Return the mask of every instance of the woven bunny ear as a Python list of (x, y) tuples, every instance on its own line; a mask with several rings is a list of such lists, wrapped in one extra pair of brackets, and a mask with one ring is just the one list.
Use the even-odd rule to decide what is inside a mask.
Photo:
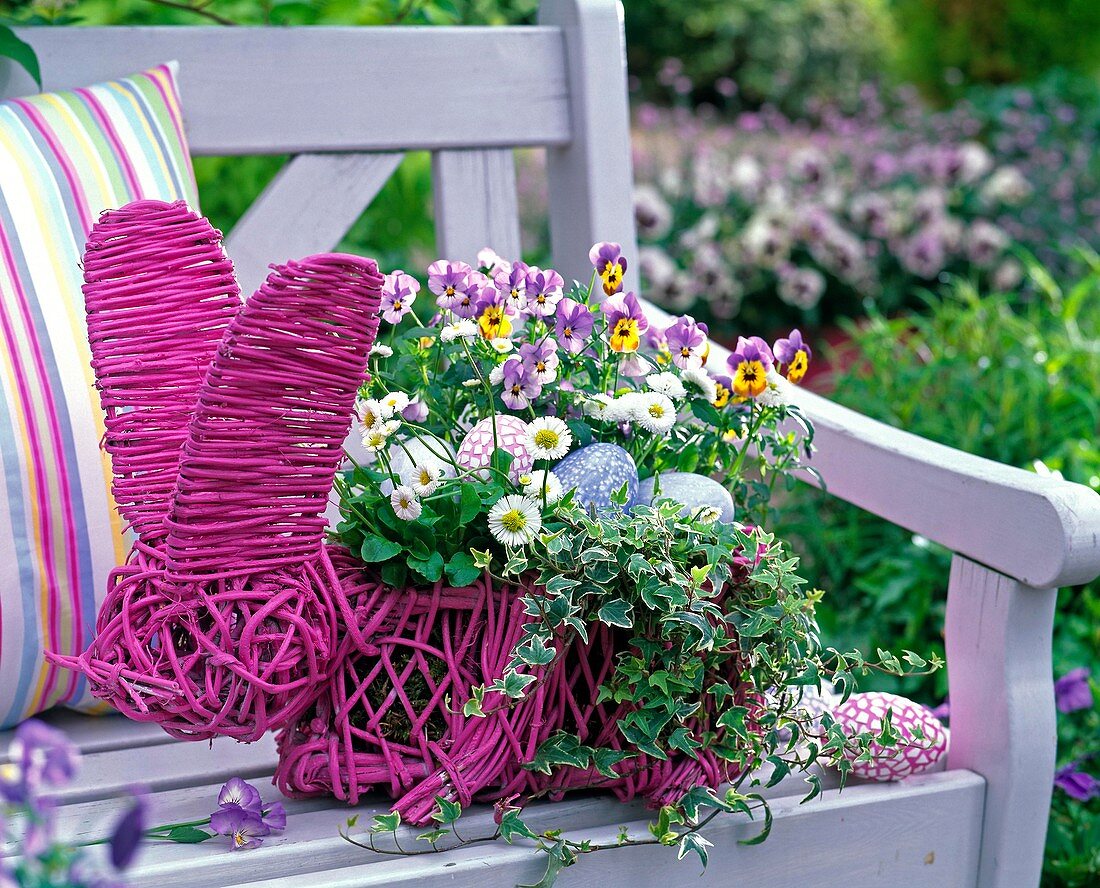
[(93, 368), (105, 416), (104, 446), (111, 456), (114, 478), (113, 491), (120, 514), (145, 541), (164, 536), (163, 523), (176, 482), (180, 452), (202, 381), (226, 326), (240, 307), (239, 291), (230, 263), (220, 245), (221, 234), (182, 202), (139, 201), (104, 213), (91, 230), (84, 255), (84, 292)]
[(318, 556), (325, 522), (323, 514), (349, 429), (356, 392), (366, 373), (367, 358), (377, 331), (382, 278), (373, 260), (329, 253), (273, 267), (273, 271), (230, 324), (204, 382), (181, 457), (178, 485), (168, 520), (167, 569), (174, 583), (258, 573), (307, 561)]

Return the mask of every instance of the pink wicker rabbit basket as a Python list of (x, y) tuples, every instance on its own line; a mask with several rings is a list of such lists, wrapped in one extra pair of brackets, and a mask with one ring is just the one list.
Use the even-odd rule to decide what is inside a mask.
[(480, 718), (462, 715), (472, 688), (502, 679), (527, 619), (519, 599), (538, 588), (497, 584), (488, 576), (465, 588), (391, 588), (343, 549), (324, 542), (325, 509), (377, 329), (381, 279), (374, 261), (332, 253), (274, 266), (266, 281), (244, 304), (217, 231), (184, 204), (142, 201), (105, 213), (90, 234), (84, 261), (85, 295), (94, 371), (105, 415), (104, 446), (112, 459), (115, 501), (135, 536), (127, 562), (113, 571), (92, 644), (80, 657), (50, 657), (86, 675), (95, 694), (135, 720), (157, 722), (173, 736), (192, 739), (226, 736), (250, 742), (275, 729), (280, 757), (275, 782), (287, 796), (332, 795), (353, 804), (368, 790), (388, 793), (406, 822), (428, 822), (440, 796), (464, 804), (534, 795), (559, 796), (571, 788), (602, 788), (662, 805), (699, 783), (714, 785), (734, 775), (729, 764), (707, 753), (650, 761), (642, 756), (621, 763), (613, 776), (563, 767), (548, 775), (525, 769), (541, 743), (565, 728), (592, 744), (615, 747), (623, 708), (594, 702), (627, 640), (601, 627), (587, 643), (559, 644), (559, 658), (534, 672), (535, 680), (521, 701), (488, 692)]
[(322, 539), (325, 507), (378, 321), (381, 277), (373, 260), (326, 254), (275, 267), (258, 291), (243, 304), (217, 231), (183, 204), (142, 201), (105, 213), (90, 233), (84, 260), (85, 296), (94, 373), (106, 416), (104, 446), (112, 458), (115, 501), (136, 537), (127, 563), (112, 572), (92, 645), (77, 658), (54, 657), (55, 661), (83, 672), (97, 695), (133, 719), (158, 722), (172, 735), (201, 739), (223, 734), (247, 742), (289, 722), (311, 690), (327, 681), (336, 645), (337, 617), (347, 605)]

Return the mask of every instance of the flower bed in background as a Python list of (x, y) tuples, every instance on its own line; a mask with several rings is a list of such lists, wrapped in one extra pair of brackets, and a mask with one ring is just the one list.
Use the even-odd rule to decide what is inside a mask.
[(1019, 248), (1034, 254), (1060, 276), (1080, 267), (1072, 252), (1082, 244), (1095, 244), (1100, 230), (1100, 198), (1095, 197), (1098, 103), (1095, 91), (1065, 76), (1052, 76), (1036, 87), (983, 91), (945, 111), (929, 111), (910, 89), (886, 97), (872, 86), (864, 86), (860, 113), (846, 116), (829, 107), (817, 107), (815, 119), (794, 121), (769, 108), (724, 121), (711, 110), (638, 108), (635, 128), (636, 206), (642, 249), (639, 259), (648, 294), (670, 310), (690, 312), (701, 320), (771, 329), (793, 322), (828, 323), (840, 316), (863, 315), (870, 306), (886, 312), (917, 304), (918, 293), (953, 273), (1000, 290), (1014, 290), (1024, 280)]

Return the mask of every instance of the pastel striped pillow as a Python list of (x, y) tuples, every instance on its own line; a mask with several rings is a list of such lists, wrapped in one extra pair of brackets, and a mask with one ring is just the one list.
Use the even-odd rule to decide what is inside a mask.
[(59, 703), (90, 710), (96, 707), (83, 679), (45, 663), (44, 649), (77, 654), (89, 643), (109, 570), (126, 556), (123, 533), (110, 496), (110, 465), (98, 444), (103, 432), (98, 394), (94, 388), (85, 326), (80, 260), (87, 233), (101, 212), (136, 199), (184, 200), (197, 207), (196, 188), (182, 126), (174, 62), (129, 77), (91, 87), (0, 102), (0, 729)]

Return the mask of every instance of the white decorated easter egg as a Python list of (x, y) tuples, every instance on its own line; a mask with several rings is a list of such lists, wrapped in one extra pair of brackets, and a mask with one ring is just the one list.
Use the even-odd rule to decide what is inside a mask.
[[(731, 523), (734, 518), (734, 504), (731, 494), (723, 485), (708, 476), (687, 472), (662, 472), (660, 476), (660, 488), (659, 497), (671, 499), (684, 505), (682, 514), (686, 516), (694, 514), (703, 509), (712, 510), (718, 514), (718, 520), (724, 523)], [(657, 476), (652, 476), (641, 481), (638, 490), (637, 502), (649, 504), (653, 502)]]
[(626, 484), (628, 506), (635, 502), (639, 484), (638, 473), (633, 458), (625, 449), (615, 444), (603, 443), (593, 443), (568, 455), (552, 469), (560, 481), (564, 491), (575, 490), (575, 501), (584, 507), (593, 506), (599, 511), (613, 508), (611, 496)]
[[(911, 742), (892, 749), (884, 748), (878, 744), (871, 744), (872, 761), (855, 761), (857, 753), (852, 751), (847, 754), (852, 763), (852, 772), (858, 776), (881, 782), (894, 781), (930, 770), (946, 752), (948, 747), (948, 732), (942, 723), (926, 708), (904, 697), (882, 692), (855, 693), (833, 712), (833, 716), (849, 736), (862, 732), (879, 732), (887, 711), (892, 711), (893, 725), (899, 735)], [(923, 739), (917, 739), (917, 727), (923, 734)]]
[(498, 447), (513, 456), (509, 475), (515, 480), (531, 471), (533, 464), (533, 457), (528, 448), (527, 442), (528, 428), (527, 423), (515, 416), (503, 414), (495, 417), (496, 436), (494, 441), (494, 417), (486, 417), (473, 426), (462, 440), (457, 456), (458, 465), (468, 469), (475, 469), (489, 466), (494, 448)]
[[(820, 728), (820, 720), (825, 713), (832, 713), (840, 702), (841, 698), (830, 681), (822, 681), (820, 689), (816, 686), (788, 686), (787, 691), (788, 701), (787, 705), (789, 714), (798, 720), (799, 724), (812, 730)], [(784, 725), (778, 729), (779, 737), (785, 742), (790, 740), (792, 733), (790, 725)], [(769, 698), (775, 697), (775, 691), (768, 693)]]

